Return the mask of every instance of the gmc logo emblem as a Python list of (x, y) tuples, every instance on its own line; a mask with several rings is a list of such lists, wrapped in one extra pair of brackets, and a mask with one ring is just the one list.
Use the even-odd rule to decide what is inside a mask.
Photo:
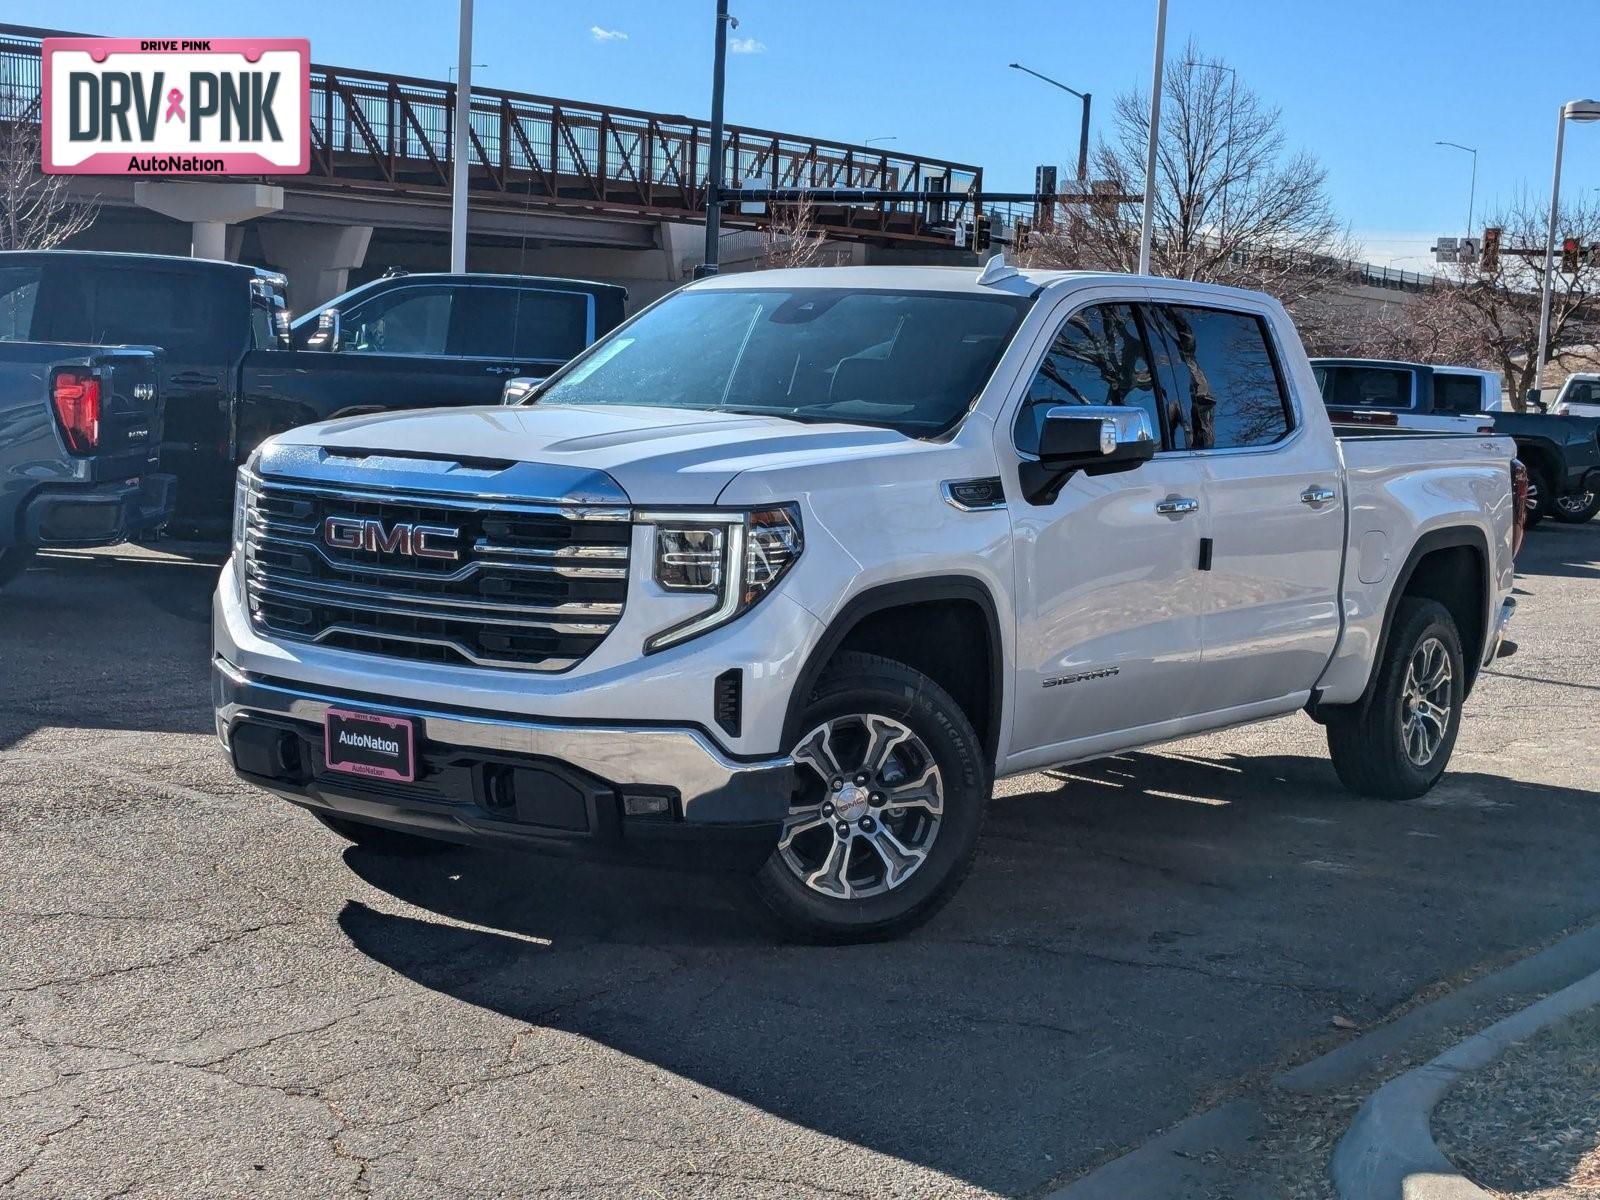
[(381, 520), (369, 518), (330, 516), (323, 521), (321, 536), (324, 543), (332, 548), (454, 561), (460, 557), (459, 550), (453, 543), (460, 535), (459, 529), (449, 527), (399, 523), (386, 527)]

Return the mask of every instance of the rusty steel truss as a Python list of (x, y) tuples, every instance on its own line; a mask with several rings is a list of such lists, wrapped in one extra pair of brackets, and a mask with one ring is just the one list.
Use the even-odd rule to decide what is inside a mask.
[[(537, 208), (666, 219), (704, 219), (709, 161), (709, 121), (488, 88), (472, 88), (469, 134), (472, 204), (509, 212)], [(724, 224), (760, 227), (768, 220), (771, 205), (737, 202), (740, 188), (894, 191), (900, 196), (813, 204), (812, 220), (832, 236), (870, 241), (949, 243), (951, 222), (981, 209), (982, 170), (975, 166), (729, 124), (724, 131)], [(449, 200), (456, 88), (454, 83), (313, 64), (310, 105), (311, 174), (274, 180), (285, 185), (385, 192)], [(41, 70), (40, 40), (53, 31), (0, 24), (0, 119), (36, 119)]]

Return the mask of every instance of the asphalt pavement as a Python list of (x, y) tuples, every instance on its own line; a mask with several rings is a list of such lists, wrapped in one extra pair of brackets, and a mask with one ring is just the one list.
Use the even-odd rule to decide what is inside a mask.
[(349, 847), (304, 813), (235, 781), (211, 732), (208, 619), (216, 566), (146, 549), (48, 555), (0, 599), (0, 1196), (894, 1196), (1041, 1195), (1193, 1113), (1253, 1091), (1271, 1072), (1322, 1053), (1412, 1004), (1522, 955), (1600, 914), (1600, 807), (1596, 793), (1600, 528), (1543, 525), (1521, 561), (1516, 656), (1500, 661), (1472, 694), (1451, 772), (1428, 798), (1398, 805), (1353, 798), (1337, 786), (1318, 726), (1298, 717), (1000, 783), (976, 867), (956, 901), (912, 938), (837, 950), (781, 945), (743, 903), (737, 881), (454, 849), (430, 857), (388, 857)]

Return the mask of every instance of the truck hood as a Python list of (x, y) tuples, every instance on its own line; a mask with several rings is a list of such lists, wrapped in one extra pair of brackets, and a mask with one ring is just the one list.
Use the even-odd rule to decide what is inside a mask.
[(394, 455), (403, 458), (493, 460), (546, 465), (581, 472), (603, 472), (620, 485), (635, 504), (713, 504), (726, 485), (744, 469), (777, 462), (800, 466), (915, 443), (895, 431), (841, 423), (807, 424), (770, 417), (641, 406), (535, 406), (434, 409), (360, 416), (296, 428), (273, 439), (274, 445), (314, 447), (338, 454)]

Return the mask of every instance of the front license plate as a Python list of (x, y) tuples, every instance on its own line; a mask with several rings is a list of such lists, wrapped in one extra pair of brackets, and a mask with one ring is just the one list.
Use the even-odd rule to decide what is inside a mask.
[(326, 712), (325, 728), (326, 765), (331, 770), (408, 783), (415, 780), (415, 724), (408, 719), (331, 708)]

